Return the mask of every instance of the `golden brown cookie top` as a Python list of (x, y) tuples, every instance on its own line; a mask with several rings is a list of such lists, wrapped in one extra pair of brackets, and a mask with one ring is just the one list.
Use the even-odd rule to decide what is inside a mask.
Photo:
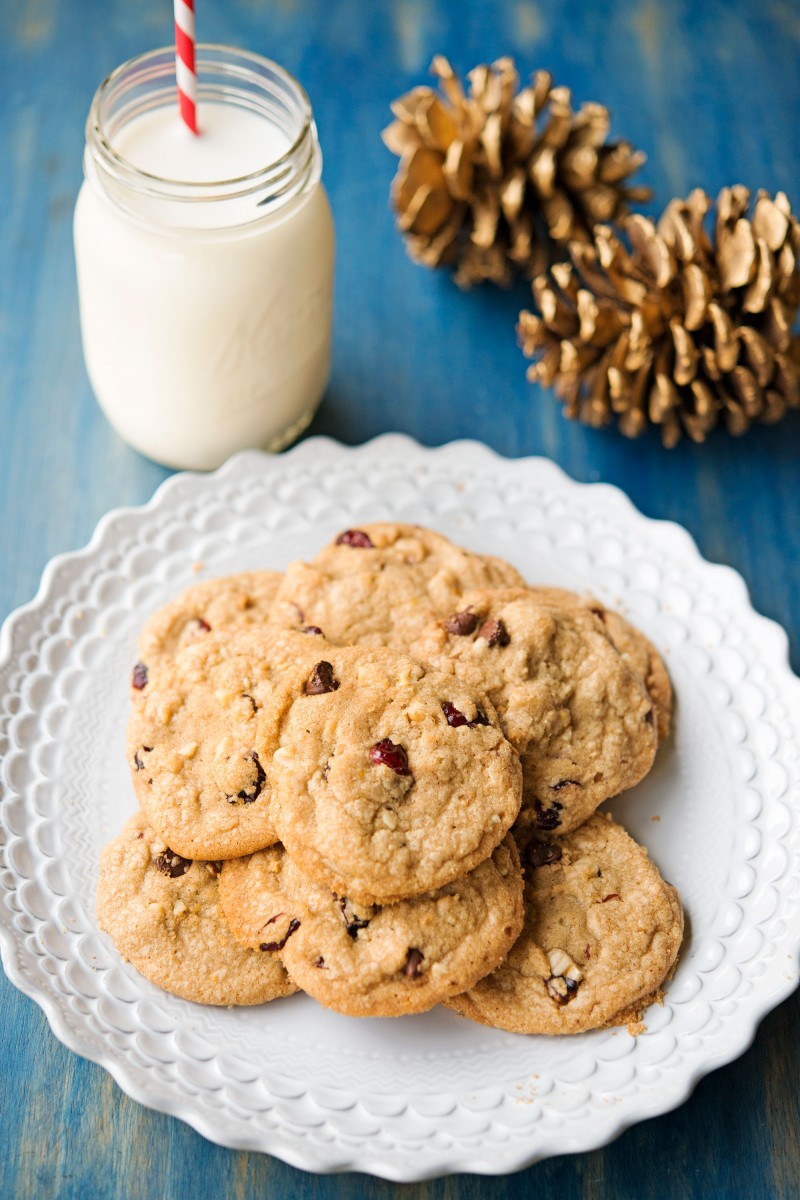
[(187, 857), (222, 859), (252, 852), (278, 840), (270, 822), (270, 787), (266, 772), (271, 751), (264, 737), (263, 712), (285, 674), (312, 653), (308, 646), (321, 640), (311, 636), (254, 628), (233, 633), (210, 633), (159, 662), (156, 670), (138, 690), (127, 733), (127, 753), (137, 797), (151, 824), (175, 851)]
[(97, 895), (98, 925), (110, 935), (118, 950), (150, 981), (174, 994), (199, 1003), (215, 1005), (244, 1005), (259, 1004), (296, 991), (276, 954), (245, 949), (236, 941), (220, 914), (218, 887), (220, 862), (191, 861), (176, 855), (150, 827), (141, 812), (129, 820), (118, 837), (103, 849)]
[(273, 612), (274, 620), (286, 628), (298, 628), (310, 624), (320, 628), (328, 640), (341, 645), (360, 644), (389, 646), (403, 651), (430, 619), (450, 610), (468, 588), (522, 585), (520, 574), (503, 560), (481, 555), (459, 548), (442, 535), (415, 525), (385, 522), (365, 525), (342, 532), (309, 563), (291, 563), (278, 592)]
[(596, 615), (604, 624), (608, 636), (626, 663), (637, 677), (642, 680), (653, 704), (655, 723), (659, 742), (666, 740), (670, 733), (672, 702), (672, 690), (669, 676), (662, 658), (648, 638), (620, 614), (608, 608), (596, 598), (553, 587), (531, 587), (531, 591), (541, 603), (562, 607), (579, 607), (587, 609)]
[(219, 880), (222, 909), (234, 933), (247, 947), (276, 946), (293, 980), (323, 1005), (354, 1016), (391, 1016), (427, 1010), (438, 1002), (473, 985), (502, 961), (522, 928), (522, 874), (515, 845), (510, 835), (486, 860), (462, 878), (438, 890), (387, 906), (361, 905), (308, 879), (279, 846), (225, 864)]
[(598, 814), (572, 833), (552, 842), (530, 837), (521, 843), (521, 855), (525, 870), (525, 925), (503, 965), (465, 994), (447, 1002), (462, 1015), (512, 1032), (546, 1034), (574, 1033), (638, 1019), (643, 1009), (656, 998), (674, 968), (683, 933), (683, 914), (677, 893), (661, 876), (644, 849), (608, 817)]
[(269, 714), (274, 755), (268, 769), (273, 791), (271, 818), (281, 841), (306, 875), (364, 903), (389, 902), (437, 888), (461, 876), (490, 855), (513, 823), (520, 805), (521, 775), (518, 757), (501, 732), (495, 711), (485, 697), (456, 679), (428, 669), (407, 656), (384, 648), (329, 648), (311, 668), (296, 671), (279, 692)]
[(583, 823), (604, 800), (638, 782), (651, 767), (657, 744), (652, 705), (641, 680), (634, 674), (611, 641), (602, 620), (586, 607), (543, 604), (536, 593), (526, 588), (478, 589), (465, 595), (461, 608), (430, 624), (411, 649), (417, 657), (488, 695), (497, 710), (504, 732), (522, 756), (524, 794), (520, 821), (563, 834)]
[(145, 624), (138, 641), (140, 660), (151, 669), (160, 657), (174, 655), (177, 651), (202, 639), (208, 633), (231, 633), (244, 628), (263, 625), (268, 619), (282, 577), (281, 573), (263, 570), (238, 573), (194, 583), (154, 613)]

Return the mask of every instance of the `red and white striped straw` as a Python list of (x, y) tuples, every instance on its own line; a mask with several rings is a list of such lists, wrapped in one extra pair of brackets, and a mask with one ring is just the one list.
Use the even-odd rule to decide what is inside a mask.
[(195, 25), (194, 0), (174, 0), (175, 39), (176, 53), (176, 77), (180, 114), (183, 121), (192, 132), (197, 134), (197, 79), (195, 65)]

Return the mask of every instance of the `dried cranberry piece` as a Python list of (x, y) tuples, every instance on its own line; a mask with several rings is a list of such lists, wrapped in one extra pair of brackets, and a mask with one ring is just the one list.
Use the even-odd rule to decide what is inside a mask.
[(606, 613), (604, 609), (597, 606), (592, 606), (589, 610), (592, 614), (597, 616), (601, 620), (605, 623), (606, 617)]
[(184, 858), (176, 854), (168, 848), (158, 855), (155, 860), (155, 866), (162, 873), (172, 878), (177, 878), (183, 876), (188, 871), (192, 864), (192, 860)]
[(408, 763), (407, 753), (403, 747), (392, 742), (388, 737), (374, 744), (369, 751), (370, 760), (375, 764), (386, 766), (400, 776), (410, 776), (411, 772)]
[[(260, 944), (260, 951), (277, 951), (281, 950), (292, 935), (300, 926), (300, 920), (294, 918), (290, 920), (287, 932), (285, 936), (282, 940), (275, 942), (267, 942)], [(285, 914), (281, 913), (270, 919), (266, 924), (270, 924)]]
[(601, 902), (604, 903), (611, 900), (620, 899), (620, 894), (616, 893), (611, 893), (602, 898)]
[[(142, 770), (144, 767), (144, 763), (140, 755), (138, 749), (134, 755), (134, 762), (136, 771)], [(152, 747), (142, 745), (141, 750), (148, 753), (152, 751)], [(152, 780), (148, 781), (152, 783)]]
[(534, 814), (534, 823), (536, 827), (542, 830), (547, 831), (555, 829), (561, 822), (560, 812), (564, 806), (555, 801), (554, 804), (546, 809), (537, 803)]
[(488, 718), (481, 710), (477, 709), (475, 718), (470, 721), (467, 717), (450, 702), (443, 702), (442, 709), (450, 726), (457, 728), (465, 725), (471, 727), (489, 724)]
[(249, 792), (245, 789), (240, 790), (237, 794), (238, 798), (242, 800), (246, 803), (250, 803), (256, 800), (261, 793), (263, 785), (266, 780), (266, 774), (260, 762), (257, 752), (253, 751), (249, 756), (256, 765), (256, 769), (257, 773), (255, 782), (253, 786), (253, 790)]
[(137, 690), (141, 690), (147, 685), (148, 679), (148, 668), (143, 662), (137, 662), (133, 668), (132, 677), (132, 687)]
[(479, 622), (479, 616), (469, 610), (464, 610), (460, 612), (454, 612), (444, 619), (440, 623), (445, 632), (457, 636), (466, 636), (474, 632)]
[(304, 690), (306, 695), (317, 695), (329, 693), (338, 689), (340, 685), (339, 681), (335, 679), (332, 663), (322, 660), (315, 665), (305, 684)]
[(315, 961), (314, 966), (319, 969), (327, 969), (323, 956), (319, 956)]
[(199, 627), (202, 632), (211, 632), (211, 626), (201, 617), (197, 617), (196, 620)]
[(340, 910), (343, 916), (348, 936), (352, 939), (356, 939), (360, 930), (369, 926), (369, 919), (364, 919), (359, 917), (353, 912), (347, 897), (341, 897), (338, 902)]
[(301, 631), (306, 634), (318, 636), (324, 636), (321, 628), (315, 625), (305, 625)]
[(361, 530), (353, 529), (342, 532), (336, 539), (336, 545), (345, 545), (354, 548), (373, 548), (373, 544), (368, 534)]
[(416, 979), (420, 977), (422, 973), (421, 965), (424, 959), (422, 952), (416, 948), (411, 948), (408, 950), (406, 962), (404, 969), (404, 974), (410, 979)]
[(486, 640), (490, 647), (504, 647), (508, 645), (510, 641), (510, 636), (502, 620), (489, 618), (483, 624), (479, 630), (477, 636)]
[(554, 863), (562, 859), (562, 847), (554, 843), (541, 842), (534, 840), (528, 844), (525, 856), (527, 864), (534, 868)]
[(455, 728), (467, 725), (469, 724), (467, 717), (450, 702), (443, 702), (442, 707), (443, 711), (450, 726)]

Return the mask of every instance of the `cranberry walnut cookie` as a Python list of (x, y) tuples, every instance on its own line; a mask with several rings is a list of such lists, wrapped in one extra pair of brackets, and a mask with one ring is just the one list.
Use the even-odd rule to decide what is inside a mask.
[(524, 582), (518, 571), (503, 560), (470, 552), (451, 543), (445, 536), (418, 526), (393, 523), (373, 523), (343, 532), (309, 562), (291, 562), (277, 593), (272, 618), (283, 627), (301, 629), (310, 625), (321, 629), (327, 639), (340, 645), (367, 644), (405, 650), (429, 620), (452, 610), (465, 591), (477, 587), (521, 586)]
[(268, 769), (272, 790), (271, 818), (281, 843), (309, 877), (362, 903), (387, 903), (437, 888), (463, 875), (491, 854), (517, 817), (521, 796), (521, 771), (518, 756), (503, 735), (495, 711), (485, 696), (452, 677), (425, 667), (404, 654), (384, 648), (330, 648), (311, 668), (300, 666), (278, 691), (266, 717), (273, 754)]
[(278, 839), (270, 821), (270, 789), (267, 772), (269, 749), (264, 736), (264, 709), (287, 672), (314, 655), (309, 647), (320, 639), (290, 633), (252, 628), (227, 635), (211, 633), (160, 661), (152, 679), (141, 663), (134, 668), (132, 682), (133, 708), (127, 730), (127, 754), (136, 795), (152, 826), (177, 853), (188, 858), (227, 859), (273, 844)]
[(221, 862), (190, 861), (174, 853), (148, 825), (145, 815), (138, 813), (128, 821), (120, 834), (102, 852), (96, 905), (99, 924), (111, 937), (120, 953), (146, 978), (167, 991), (196, 1003), (215, 1005), (255, 1005), (291, 994), (297, 990), (287, 975), (278, 955), (246, 949), (234, 938), (220, 912), (218, 886)]
[(598, 813), (579, 829), (558, 840), (546, 841), (528, 837), (520, 841), (525, 872), (525, 928), (503, 964), (475, 987), (445, 1003), (462, 1015), (484, 1024), (523, 1034), (576, 1033), (616, 1024), (637, 1024), (647, 1006), (660, 998), (662, 987), (674, 970), (683, 935), (683, 914), (677, 891), (663, 880), (644, 848), (609, 818)]
[(522, 875), (515, 843), (509, 834), (486, 860), (463, 877), (439, 889), (388, 906), (360, 905), (305, 877), (279, 846), (225, 864), (219, 881), (222, 910), (235, 936), (250, 948), (277, 948), (293, 981), (322, 1005), (352, 1016), (390, 1016), (426, 1011), (440, 1001), (470, 987), (500, 964), (523, 928)]
[(522, 756), (523, 798), (519, 821), (553, 833), (566, 834), (589, 818), (603, 801), (635, 785), (650, 770), (658, 744), (652, 703), (641, 678), (631, 670), (611, 640), (601, 618), (587, 607), (544, 604), (536, 593), (526, 588), (480, 589), (466, 594), (461, 608), (431, 623), (411, 647), (415, 657), (487, 694), (497, 710), (505, 734)]

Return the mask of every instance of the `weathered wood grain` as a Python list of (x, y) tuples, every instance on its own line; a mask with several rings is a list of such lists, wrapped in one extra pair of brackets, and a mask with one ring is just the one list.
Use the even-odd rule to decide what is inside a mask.
[[(757, 606), (790, 632), (797, 667), (800, 623), (800, 415), (738, 441), (715, 436), (705, 448), (683, 445), (667, 454), (653, 437), (631, 445), (612, 431), (597, 433), (567, 424), (550, 396), (527, 387), (513, 328), (525, 291), (458, 293), (446, 278), (411, 265), (393, 228), (386, 197), (394, 163), (378, 139), (392, 96), (424, 78), (433, 52), (446, 51), (461, 70), (501, 53), (516, 53), (523, 71), (545, 65), (582, 100), (598, 99), (612, 108), (615, 130), (649, 151), (645, 175), (662, 202), (701, 183), (712, 191), (731, 181), (786, 190), (800, 208), (797, 114), (800, 108), (800, 13), (793, 0), (606, 1), (387, 0), (366, 5), (360, 0), (235, 0), (197, 3), (201, 39), (241, 44), (276, 57), (304, 81), (315, 105), (338, 236), (335, 359), (331, 390), (312, 429), (355, 443), (388, 429), (404, 430), (428, 444), (475, 436), (505, 454), (547, 453), (577, 478), (618, 483), (647, 515), (678, 520), (692, 532), (706, 555), (741, 570)], [(144, 502), (167, 473), (125, 448), (106, 425), (91, 395), (81, 360), (71, 248), (71, 208), (80, 183), (84, 119), (94, 87), (111, 66), (170, 38), (171, 8), (167, 0), (6, 0), (0, 7), (0, 143), (4, 168), (0, 216), (0, 616), (31, 596), (50, 555), (86, 542), (98, 518), (111, 506)], [(266, 1157), (229, 1152), (206, 1142), (179, 1122), (128, 1101), (105, 1072), (67, 1052), (52, 1036), (39, 1009), (0, 977), (0, 1198), (16, 1199), (113, 1197), (142, 1200), (187, 1194), (197, 1198), (394, 1196), (398, 1188), (351, 1175), (316, 1179)], [(410, 1200), (544, 1196), (648, 1200), (796, 1197), (800, 1175), (800, 1103), (797, 1085), (800, 1003), (797, 996), (765, 1020), (753, 1047), (741, 1060), (704, 1080), (681, 1110), (632, 1129), (603, 1152), (549, 1161), (510, 1179), (457, 1178), (402, 1189)]]

